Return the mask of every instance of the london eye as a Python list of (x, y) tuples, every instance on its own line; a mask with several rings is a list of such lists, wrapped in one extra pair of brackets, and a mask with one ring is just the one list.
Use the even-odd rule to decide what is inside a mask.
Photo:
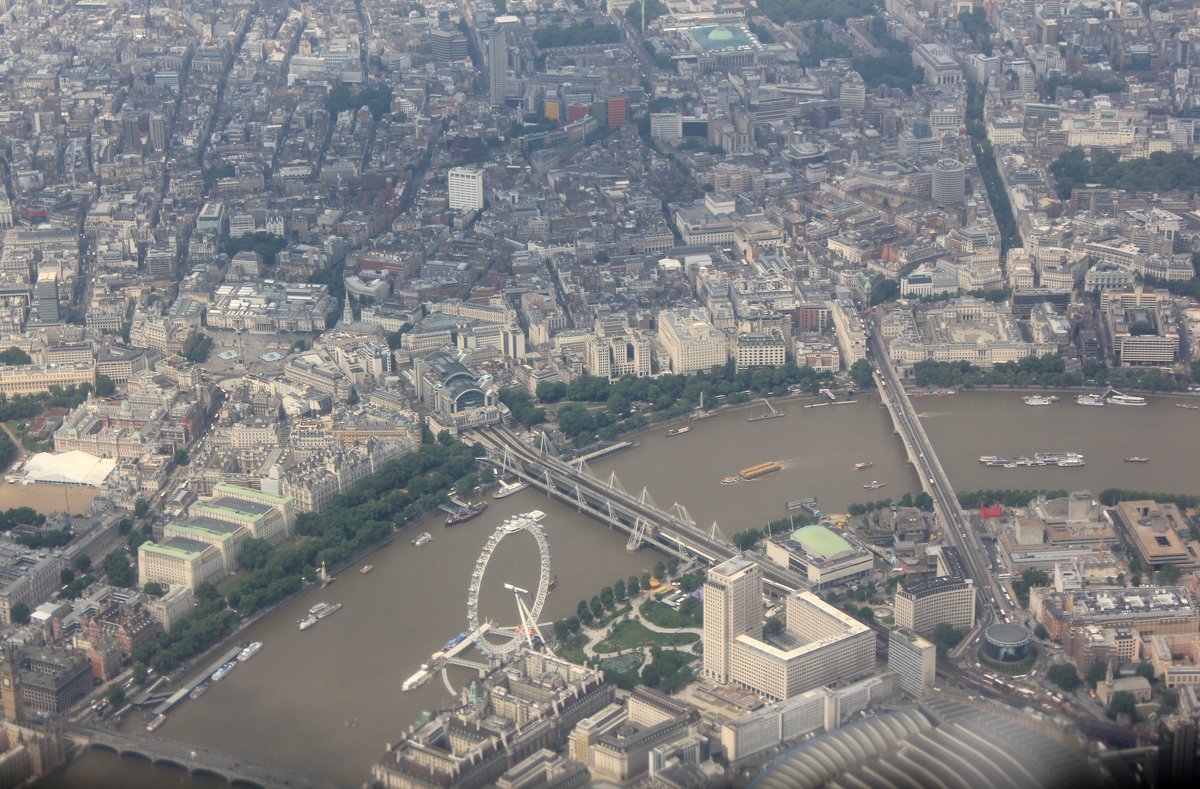
[[(535, 648), (535, 638), (542, 640), (537, 624), (549, 590), (550, 576), (550, 553), (545, 534), (540, 522), (545, 515), (537, 510), (507, 518), (488, 538), (476, 562), (469, 587), (467, 613), (469, 632), (475, 633), (481, 627), (478, 608), (480, 590), (488, 564), (496, 548), (505, 537), (525, 532), (533, 537), (539, 553), (539, 574), (536, 588), (531, 591), (506, 583), (505, 588), (513, 593), (517, 603), (519, 622), (514, 628), (492, 625), (489, 632), (510, 636), (507, 642), (497, 644), (480, 637), (475, 644), (486, 654), (496, 657), (508, 655), (524, 645)], [(532, 604), (525, 599), (532, 594)]]

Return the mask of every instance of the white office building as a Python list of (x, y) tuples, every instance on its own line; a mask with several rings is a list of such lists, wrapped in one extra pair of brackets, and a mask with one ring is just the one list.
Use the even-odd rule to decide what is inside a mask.
[(452, 210), (469, 211), (477, 211), (482, 210), (484, 203), (483, 180), (483, 172), (472, 168), (456, 167), (448, 170), (448, 186), (449, 206)]
[(762, 571), (760, 566), (751, 560), (738, 556), (721, 563), (709, 571), (704, 588), (704, 640), (703, 670), (704, 676), (723, 684), (730, 681), (730, 658), (734, 640), (742, 635), (749, 635), (756, 639), (762, 636)]
[(669, 361), (670, 371), (676, 374), (689, 374), (709, 370), (714, 366), (726, 364), (728, 356), (728, 341), (725, 335), (715, 327), (705, 312), (700, 309), (692, 309), (685, 312), (671, 310), (660, 312), (658, 316), (658, 340)]
[(933, 686), (936, 672), (936, 646), (913, 631), (899, 628), (889, 631), (888, 668), (897, 674), (901, 691), (912, 697), (919, 699), (923, 697), (927, 689)]

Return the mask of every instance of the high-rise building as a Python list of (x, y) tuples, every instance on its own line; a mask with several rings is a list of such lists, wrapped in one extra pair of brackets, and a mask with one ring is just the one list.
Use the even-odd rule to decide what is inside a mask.
[(707, 677), (721, 683), (730, 682), (730, 659), (734, 640), (740, 635), (749, 635), (756, 639), (762, 636), (762, 568), (752, 560), (737, 556), (725, 561), (710, 570), (704, 588), (703, 674)]
[(662, 112), (660, 113), (651, 113), (650, 120), (650, 132), (652, 139), (660, 139), (666, 141), (682, 141), (682, 114), (678, 112)]
[(145, 270), (151, 277), (169, 277), (174, 274), (176, 254), (173, 248), (165, 245), (155, 244), (146, 252)]
[(921, 581), (911, 585), (897, 587), (895, 598), (895, 621), (897, 625), (921, 633), (927, 633), (940, 624), (949, 624), (956, 629), (966, 631), (975, 625), (975, 589), (971, 580), (952, 576), (947, 576)]
[(936, 669), (936, 646), (913, 631), (896, 628), (889, 632), (888, 668), (898, 675), (900, 690), (915, 698), (922, 698), (926, 689), (933, 685)]
[(140, 118), (135, 112), (127, 111), (121, 114), (122, 134), (122, 143), (126, 151), (131, 151), (135, 150), (140, 146), (141, 142), (139, 127), (140, 122)]
[(165, 116), (157, 114), (151, 116), (150, 121), (150, 138), (153, 150), (157, 152), (165, 151), (166, 146), (166, 136), (167, 122)]
[(965, 200), (965, 192), (966, 172), (965, 167), (960, 161), (949, 158), (945, 158), (938, 161), (934, 166), (932, 192), (934, 202), (938, 205), (944, 207), (952, 207), (961, 206)]
[(625, 124), (627, 120), (628, 110), (628, 98), (624, 95), (609, 97), (607, 100), (606, 115), (608, 127), (613, 128), (621, 126)]
[(839, 107), (845, 112), (853, 112), (860, 111), (865, 107), (866, 87), (862, 79), (857, 74), (853, 74), (841, 82), (839, 96)]
[(1159, 721), (1157, 765), (1158, 780), (1156, 785), (1168, 789), (1196, 786), (1200, 776), (1200, 748), (1198, 748), (1197, 725), (1196, 720), (1173, 716)]
[(462, 167), (455, 167), (448, 170), (448, 184), (449, 206), (452, 210), (473, 211), (482, 210), (484, 204), (483, 181), (483, 171)]
[(495, 21), (488, 40), (489, 98), (493, 106), (504, 106), (507, 90), (508, 52), (508, 45), (505, 27), (500, 20), (507, 20), (507, 17), (499, 17)]
[(464, 35), (458, 31), (449, 31), (437, 30), (430, 33), (431, 53), (435, 61), (444, 62), (459, 61), (467, 59), (468, 55), (467, 41)]

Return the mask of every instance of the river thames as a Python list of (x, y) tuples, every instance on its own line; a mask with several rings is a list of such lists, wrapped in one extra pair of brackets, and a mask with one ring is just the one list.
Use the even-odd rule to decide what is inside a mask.
[[(264, 641), (264, 649), (195, 701), (186, 701), (155, 734), (275, 764), (352, 786), (369, 779), (370, 765), (423, 711), (448, 706), (452, 700), (439, 678), (412, 693), (400, 693), (400, 683), (447, 640), (466, 627), (466, 590), (480, 547), (506, 516), (536, 508), (548, 513), (544, 523), (559, 584), (547, 601), (544, 622), (574, 613), (577, 602), (620, 578), (650, 569), (661, 556), (649, 550), (627, 554), (624, 536), (531, 490), (495, 502), (474, 521), (446, 529), (440, 516), (408, 526), (397, 539), (362, 561), (376, 566), (367, 576), (347, 567), (330, 588), (309, 590), (256, 623), (237, 639)], [(679, 501), (703, 529), (717, 521), (726, 536), (786, 516), (786, 500), (815, 496), (824, 512), (844, 512), (848, 504), (920, 492), (918, 481), (876, 396), (866, 393), (853, 404), (804, 408), (805, 401), (783, 402), (784, 418), (747, 423), (762, 406), (730, 411), (694, 423), (691, 432), (667, 439), (664, 425), (632, 437), (638, 447), (592, 465), (602, 479), (615, 471), (626, 490), (636, 495), (645, 486), (661, 509)], [(1200, 412), (1174, 408), (1172, 398), (1152, 398), (1150, 406), (1089, 408), (1074, 405), (1069, 396), (1051, 407), (1026, 407), (1014, 392), (971, 392), (954, 396), (918, 398), (913, 402), (957, 491), (1002, 488), (1092, 489), (1119, 487), (1166, 492), (1199, 492), (1193, 457)], [(113, 784), (135, 787), (224, 785), (107, 754), (89, 753), (39, 786), (56, 787)], [(503, 540), (488, 566), (482, 597), (480, 617), (515, 625), (515, 604), (504, 582), (530, 588), (536, 581), (536, 546), (526, 534)], [(983, 454), (1015, 455), (1072, 450), (1086, 455), (1084, 468), (986, 468), (976, 461)], [(751, 482), (721, 486), (720, 479), (767, 459), (781, 462), (783, 470)], [(295, 625), (309, 607), (322, 600), (344, 603), (339, 612), (301, 633)], [(419, 549), (409, 541), (425, 530), (435, 539)], [(450, 676), (457, 688), (470, 677), (468, 671), (456, 668)], [(1124, 463), (1132, 454), (1150, 458), (1150, 463)], [(887, 485), (875, 491), (862, 488), (874, 479)], [(126, 724), (132, 731), (142, 725), (136, 713)], [(860, 461), (874, 464), (863, 472), (852, 469)]]

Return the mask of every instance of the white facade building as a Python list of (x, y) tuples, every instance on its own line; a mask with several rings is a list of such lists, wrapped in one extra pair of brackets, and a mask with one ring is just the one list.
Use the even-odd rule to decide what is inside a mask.
[(734, 640), (743, 635), (760, 638), (762, 633), (762, 569), (754, 562), (739, 556), (729, 559), (709, 571), (704, 588), (704, 640), (703, 672), (706, 677), (723, 684), (730, 681), (730, 657)]
[(686, 312), (671, 310), (660, 312), (658, 316), (658, 340), (668, 358), (671, 372), (677, 374), (689, 374), (710, 369), (714, 366), (726, 364), (728, 356), (728, 341), (724, 334), (713, 325), (704, 310), (692, 309)]
[(448, 184), (449, 206), (452, 210), (469, 211), (477, 211), (482, 210), (484, 203), (483, 180), (483, 172), (472, 168), (456, 167), (448, 170)]

